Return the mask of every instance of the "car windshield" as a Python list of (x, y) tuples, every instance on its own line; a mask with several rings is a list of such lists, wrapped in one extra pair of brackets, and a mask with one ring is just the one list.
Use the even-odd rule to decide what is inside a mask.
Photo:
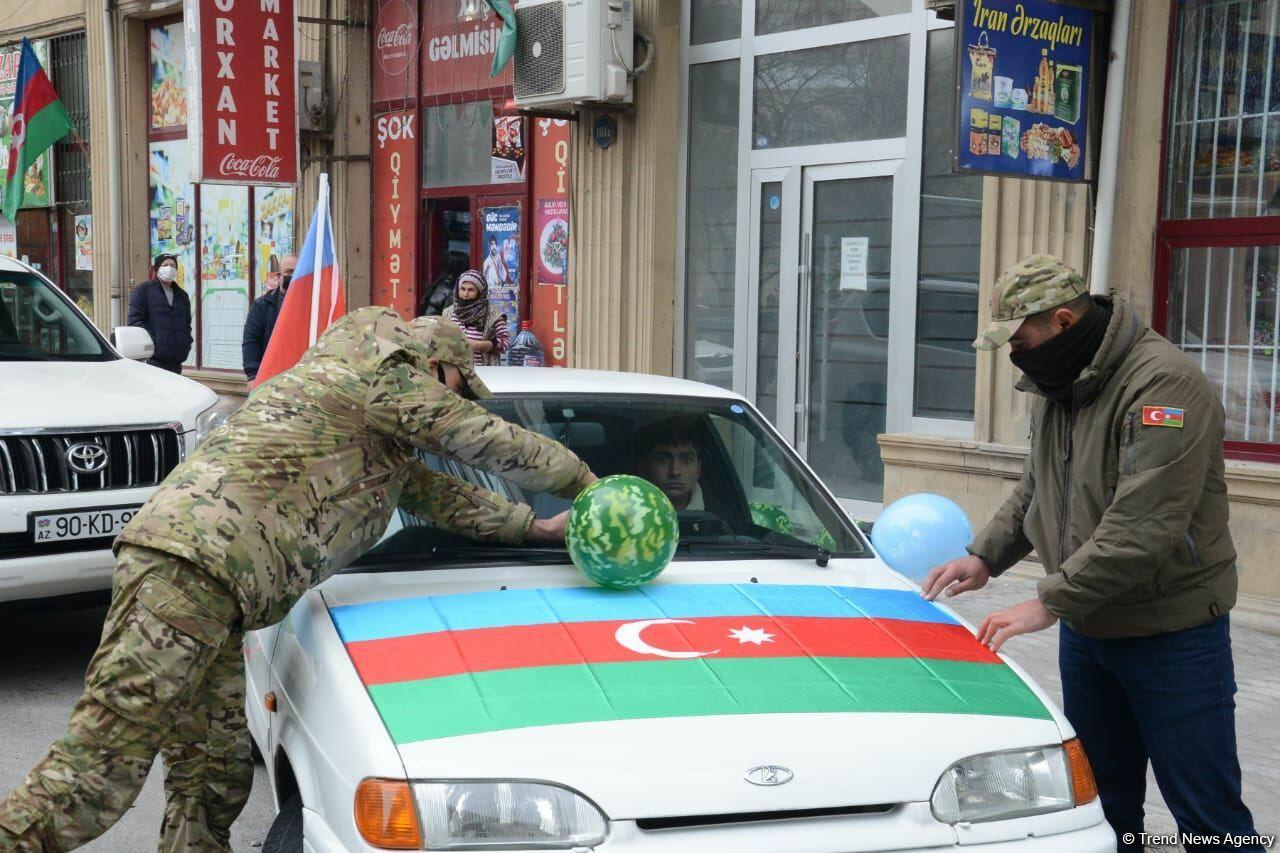
[[(512, 396), (485, 401), (485, 407), (507, 420), (555, 439), (575, 452), (599, 476), (633, 473), (653, 482), (673, 500), (680, 526), (680, 546), (675, 559), (750, 559), (789, 556), (824, 558), (830, 555), (868, 557), (871, 552), (849, 518), (753, 411), (732, 400), (596, 395)], [(563, 562), (564, 549), (508, 546), (475, 542), (433, 527), (402, 509), (386, 538), (347, 571), (411, 569), (464, 562)], [(439, 456), (422, 453), (429, 466), (531, 506), (539, 517), (549, 517), (569, 508), (571, 501), (545, 493), (529, 493), (503, 478)]]
[(0, 270), (0, 361), (47, 361), (51, 360), (92, 361), (112, 360), (116, 357), (104, 344), (102, 339), (83, 318), (41, 277), (30, 272)]

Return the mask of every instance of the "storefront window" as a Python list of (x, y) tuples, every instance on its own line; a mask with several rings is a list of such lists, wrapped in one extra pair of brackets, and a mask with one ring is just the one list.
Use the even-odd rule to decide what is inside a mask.
[(1182, 0), (1176, 6), (1176, 34), (1171, 66), (1164, 196), (1158, 234), (1155, 326), (1197, 362), (1220, 392), (1227, 419), (1227, 451), (1280, 459), (1277, 392), (1280, 388), (1280, 301), (1276, 300), (1280, 262), (1280, 64), (1275, 45), (1280, 31), (1280, 0), (1256, 0), (1234, 3)]
[(982, 180), (979, 176), (952, 173), (952, 130), (951, 113), (955, 92), (954, 31), (944, 28), (929, 33), (923, 147), (923, 166), (916, 317), (916, 341), (914, 414), (918, 417), (972, 420), (974, 412), (975, 356), (971, 344), (978, 326)]
[[(242, 369), (241, 350), (243, 328), (252, 299), (264, 292), (268, 274), (279, 271), (281, 258), (296, 251), (293, 243), (295, 191), (290, 187), (257, 187), (192, 184), (186, 130), (187, 104), (183, 77), (185, 42), (181, 20), (151, 26), (149, 37), (149, 195), (150, 257), (164, 251), (178, 256), (178, 283), (191, 296), (194, 345), (186, 366), (238, 372)], [(149, 269), (130, 272), (135, 281), (142, 281), (153, 273)]]
[(462, 104), (447, 104), (423, 109), (424, 187), (431, 188), (490, 184), (492, 175), (491, 171), (494, 125), (493, 104), (487, 100), (478, 100)]
[(898, 137), (905, 135), (909, 57), (909, 39), (906, 35), (755, 57), (752, 147), (762, 149)]
[(760, 35), (902, 13), (910, 13), (912, 0), (756, 0), (756, 34)]
[(741, 0), (693, 0), (691, 6), (690, 43), (694, 45), (739, 38), (741, 29)]
[(685, 376), (729, 389), (733, 385), (733, 332), (736, 256), (739, 65), (738, 59), (692, 66), (689, 72), (689, 133), (685, 259), (686, 302)]
[(94, 306), (93, 277), (93, 219), (91, 201), (90, 161), (87, 141), (91, 138), (87, 80), (88, 66), (85, 34), (77, 33), (51, 39), (50, 63), (54, 86), (75, 129), (75, 138), (67, 137), (56, 143), (53, 162), (56, 206), (56, 230), (59, 255), (57, 283), (87, 316), (92, 318)]

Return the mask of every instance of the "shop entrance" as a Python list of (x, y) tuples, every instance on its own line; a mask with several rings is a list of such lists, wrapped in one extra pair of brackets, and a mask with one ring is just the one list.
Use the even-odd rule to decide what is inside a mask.
[(472, 202), (469, 196), (427, 199), (424, 203), (424, 238), (425, 256), (423, 272), (425, 285), (421, 291), (419, 313), (423, 313), (423, 308), (436, 284), (452, 271), (450, 278), (470, 266), (472, 239)]

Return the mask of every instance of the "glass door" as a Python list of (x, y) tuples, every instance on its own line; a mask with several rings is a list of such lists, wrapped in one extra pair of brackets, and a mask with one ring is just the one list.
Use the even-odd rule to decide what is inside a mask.
[[(758, 409), (792, 441), (792, 422), (779, 414), (794, 410), (794, 367), (796, 348), (794, 312), (786, 309), (794, 306), (798, 263), (800, 172), (798, 167), (755, 170), (752, 174), (748, 311), (747, 389)], [(780, 353), (791, 357), (780, 360)]]
[[(879, 505), (883, 496), (883, 470), (877, 436), (886, 431), (891, 400), (890, 365), (896, 358), (890, 348), (890, 285), (893, 266), (894, 174), (899, 163), (890, 162), (805, 168), (800, 228), (802, 265), (799, 283), (795, 445), (837, 494), (858, 504)], [(896, 391), (910, 395), (909, 385)]]

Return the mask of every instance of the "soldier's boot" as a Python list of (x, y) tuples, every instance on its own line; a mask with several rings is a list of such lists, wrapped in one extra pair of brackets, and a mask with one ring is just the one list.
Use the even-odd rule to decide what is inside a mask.
[[(29, 774), (21, 786), (0, 801), (0, 827), (17, 839), (12, 850), (72, 850), (104, 832), (127, 810), (141, 788), (153, 760), (176, 714), (186, 707), (239, 619), (239, 610), (227, 592), (190, 565), (168, 554), (127, 546), (118, 555), (113, 595), (101, 643), (86, 672), (86, 689), (72, 713), (68, 731)], [(8, 840), (0, 844), (0, 853), (9, 853)]]
[(233, 634), (219, 653), (188, 708), (179, 714), (162, 754), (166, 768), (166, 809), (159, 850), (163, 853), (191, 853), (229, 850), (230, 828), (248, 800), (254, 773), (250, 741), (245, 714), (245, 683), (241, 635)]

